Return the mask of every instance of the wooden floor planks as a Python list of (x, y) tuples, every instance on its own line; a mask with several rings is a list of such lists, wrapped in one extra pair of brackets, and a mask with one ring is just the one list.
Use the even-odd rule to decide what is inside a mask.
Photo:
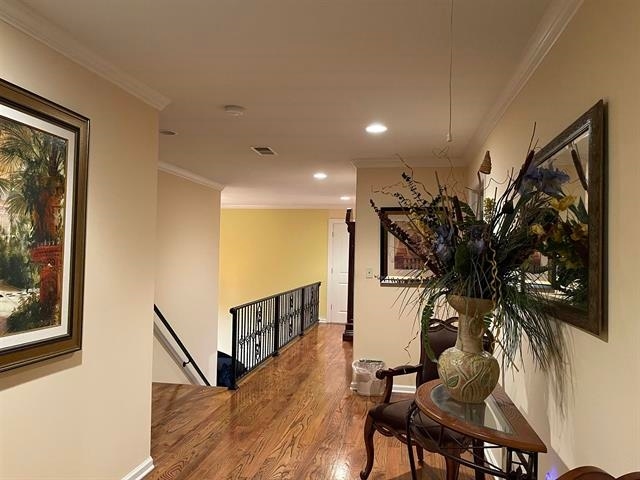
[[(146, 478), (150, 480), (258, 480), (262, 479), (301, 480), (357, 480), (366, 458), (362, 436), (366, 413), (377, 399), (359, 396), (350, 391), (352, 353), (351, 344), (341, 341), (342, 325), (319, 325), (241, 382), (239, 390), (232, 392), (220, 388), (165, 384), (153, 384), (151, 447), (155, 468)], [(397, 441), (376, 435), (376, 457), (370, 480), (410, 480), (406, 448)], [(425, 454), (426, 466), (420, 469), (419, 476), (422, 480), (444, 479), (444, 463), (440, 456)]]

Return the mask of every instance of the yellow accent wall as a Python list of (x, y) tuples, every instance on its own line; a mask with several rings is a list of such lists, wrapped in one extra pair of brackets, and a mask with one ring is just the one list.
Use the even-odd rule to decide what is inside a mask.
[(219, 349), (230, 353), (231, 333), (231, 316), (228, 308), (317, 281), (323, 282), (320, 289), (320, 318), (326, 318), (326, 303), (328, 256), (328, 218), (344, 218), (344, 212), (326, 210), (282, 209), (275, 210), (261, 209), (223, 209), (221, 213), (220, 234), (219, 329)]

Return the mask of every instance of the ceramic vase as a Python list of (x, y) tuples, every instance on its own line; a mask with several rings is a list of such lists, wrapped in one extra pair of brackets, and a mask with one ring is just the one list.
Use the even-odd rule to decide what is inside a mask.
[(446, 300), (458, 314), (458, 331), (456, 345), (444, 351), (439, 357), (437, 366), (439, 375), (452, 398), (463, 403), (482, 403), (491, 393), (497, 384), (500, 372), (498, 361), (489, 353), (483, 350), (483, 338), (485, 331), (484, 316), (495, 308), (492, 300), (449, 295)]

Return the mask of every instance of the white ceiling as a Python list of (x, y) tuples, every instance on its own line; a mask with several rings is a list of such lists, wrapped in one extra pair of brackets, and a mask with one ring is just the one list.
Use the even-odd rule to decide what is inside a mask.
[[(224, 185), (223, 205), (302, 206), (345, 206), (338, 197), (355, 194), (355, 159), (385, 159), (398, 154), (412, 162), (427, 161), (445, 145), (448, 117), (449, 0), (441, 0), (26, 0), (22, 2), (119, 70), (171, 100), (160, 116), (161, 128), (176, 130), (178, 136), (160, 138), (160, 160)], [(560, 0), (454, 0), (453, 135), (449, 156), (463, 162), (479, 141), (519, 70)], [(390, 131), (374, 138), (363, 130), (372, 121), (385, 122)], [(244, 105), (247, 114), (236, 119), (223, 112), (224, 104)], [(279, 153), (274, 157), (258, 157), (249, 147), (267, 145)], [(330, 176), (322, 182), (312, 179), (312, 173), (322, 170)]]

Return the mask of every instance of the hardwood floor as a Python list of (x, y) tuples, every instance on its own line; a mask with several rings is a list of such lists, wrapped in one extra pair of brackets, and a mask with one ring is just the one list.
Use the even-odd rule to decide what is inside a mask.
[[(284, 480), (357, 480), (366, 458), (362, 437), (365, 415), (376, 399), (356, 395), (350, 391), (352, 352), (351, 344), (341, 341), (343, 326), (320, 325), (243, 381), (235, 393), (220, 388), (165, 384), (153, 384), (151, 451), (156, 468), (145, 478), (149, 480), (279, 479)], [(410, 480), (406, 447), (395, 440), (376, 435), (376, 452), (373, 470), (369, 478), (373, 480)], [(424, 480), (444, 479), (444, 463), (439, 456), (425, 453), (425, 465), (418, 476)]]

